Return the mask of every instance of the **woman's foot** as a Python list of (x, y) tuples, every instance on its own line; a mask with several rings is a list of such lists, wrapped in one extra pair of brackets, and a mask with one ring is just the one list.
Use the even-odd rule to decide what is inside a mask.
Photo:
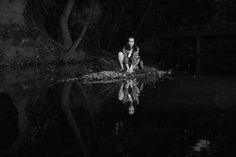
[(126, 71), (126, 72), (131, 74), (132, 73), (134, 72), (132, 68), (131, 68)]

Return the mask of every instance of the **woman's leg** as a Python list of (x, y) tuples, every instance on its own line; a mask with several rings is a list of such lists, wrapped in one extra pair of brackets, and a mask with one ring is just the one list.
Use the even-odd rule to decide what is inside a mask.
[(124, 84), (122, 83), (120, 88), (118, 96), (118, 100), (122, 101), (124, 98), (124, 93), (123, 88)]
[(121, 68), (121, 70), (124, 70), (123, 61), (124, 63), (124, 54), (121, 52), (118, 53), (118, 58)]
[(129, 64), (127, 64), (129, 63), (125, 64), (126, 66), (126, 70), (127, 68), (126, 72), (130, 72)]
[(133, 73), (134, 71), (134, 67), (131, 63), (129, 70), (130, 73)]
[(138, 69), (138, 65), (140, 61), (140, 57), (138, 56), (133, 56), (132, 61), (131, 59), (131, 64), (129, 72), (132, 73), (134, 72), (134, 70)]
[(128, 54), (126, 53), (119, 52), (118, 55), (119, 60), (122, 70), (124, 69), (123, 64), (124, 63), (126, 67), (126, 71), (129, 72), (129, 68), (130, 70), (129, 65), (129, 61)]

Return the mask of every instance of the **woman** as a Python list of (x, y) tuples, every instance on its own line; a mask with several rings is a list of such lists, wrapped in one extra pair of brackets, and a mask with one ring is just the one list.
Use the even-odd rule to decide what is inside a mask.
[[(139, 55), (139, 49), (137, 45), (135, 43), (134, 37), (129, 37), (128, 40), (127, 44), (123, 47), (122, 52), (119, 52), (118, 54), (118, 58), (121, 68), (121, 70), (124, 70), (124, 65), (122, 64), (125, 64), (126, 68), (126, 72), (128, 72), (132, 73), (134, 68), (134, 65), (137, 65), (140, 60)], [(131, 61), (131, 65), (129, 67), (129, 61)], [(138, 56), (138, 61), (137, 58), (137, 54)]]

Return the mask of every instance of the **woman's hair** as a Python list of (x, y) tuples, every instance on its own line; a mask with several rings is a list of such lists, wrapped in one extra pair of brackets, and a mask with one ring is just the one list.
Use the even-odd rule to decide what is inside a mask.
[(135, 42), (135, 38), (133, 36), (129, 36), (127, 39), (127, 40), (132, 39), (134, 39)]
[[(133, 47), (134, 51), (137, 51), (138, 49), (138, 47), (135, 41), (135, 38), (132, 36), (131, 36), (127, 38), (127, 40), (132, 39), (134, 39), (134, 46)], [(128, 45), (128, 41), (127, 41), (124, 47), (126, 50), (131, 50), (131, 48), (129, 44)]]

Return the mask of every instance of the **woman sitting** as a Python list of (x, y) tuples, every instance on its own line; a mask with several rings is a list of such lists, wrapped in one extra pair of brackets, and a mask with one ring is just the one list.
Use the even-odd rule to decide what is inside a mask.
[[(139, 62), (140, 64), (139, 48), (136, 44), (134, 38), (135, 37), (129, 37), (128, 40), (127, 44), (123, 47), (122, 52), (119, 52), (118, 54), (118, 58), (121, 68), (121, 70), (124, 70), (124, 63), (126, 67), (126, 72), (130, 72), (131, 73), (135, 70), (133, 69), (137, 69)], [(142, 63), (141, 68), (143, 68), (143, 64)]]

